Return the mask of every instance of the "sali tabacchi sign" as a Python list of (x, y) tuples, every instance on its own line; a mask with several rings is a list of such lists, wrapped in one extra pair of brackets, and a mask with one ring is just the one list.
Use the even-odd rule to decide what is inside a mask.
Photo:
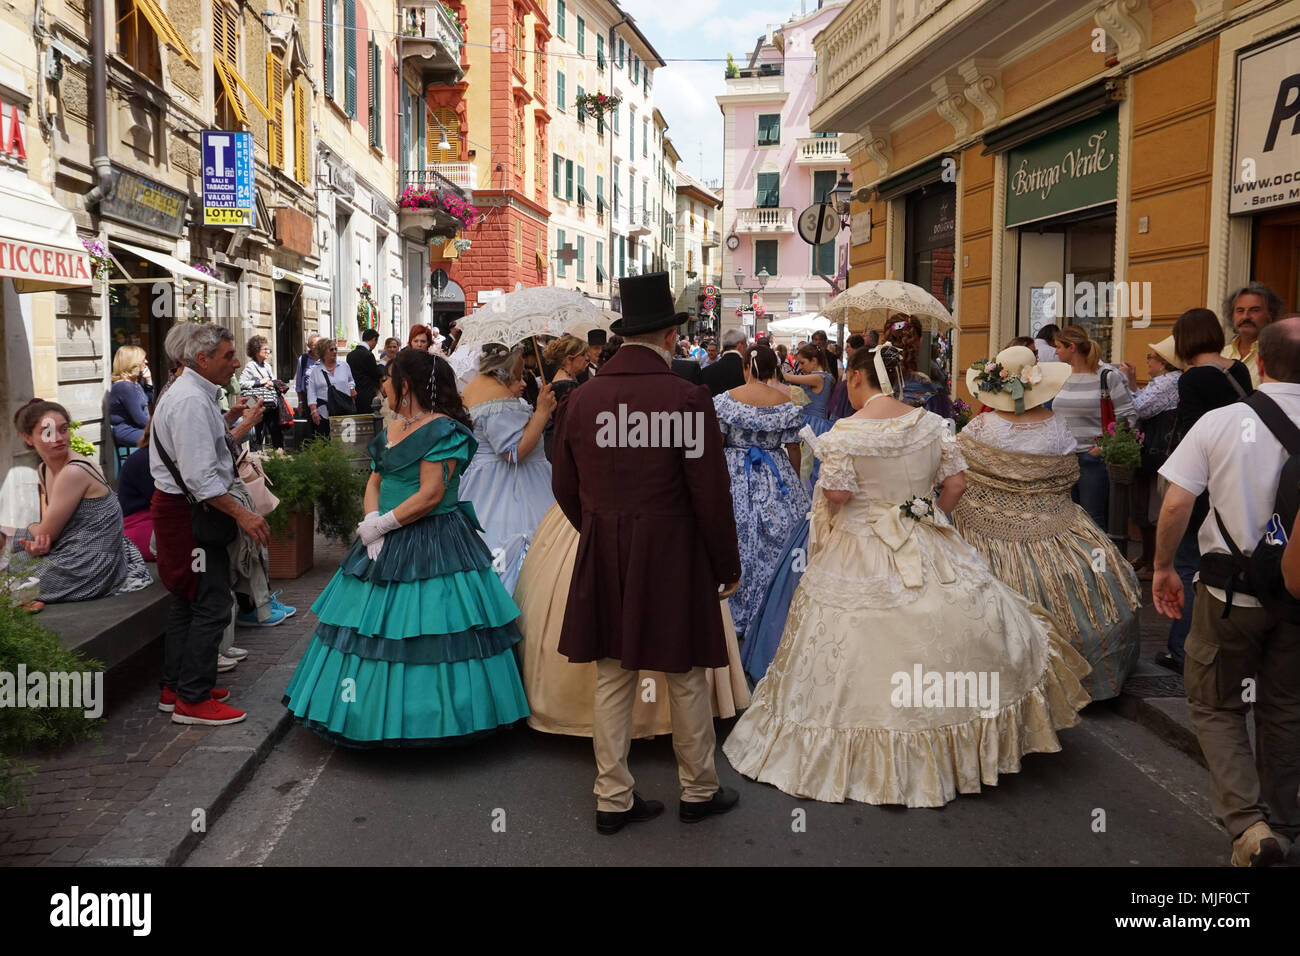
[(1006, 210), (1005, 225), (1011, 227), (1115, 201), (1117, 193), (1118, 170), (1117, 155), (1118, 126), (1117, 111), (1112, 110), (1097, 117), (1049, 134), (1032, 143), (1008, 153)]

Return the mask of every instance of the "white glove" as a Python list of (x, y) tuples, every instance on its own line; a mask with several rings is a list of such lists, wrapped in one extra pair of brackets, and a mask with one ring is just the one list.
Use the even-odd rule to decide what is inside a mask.
[(372, 543), (367, 545), (366, 548), (369, 559), (372, 562), (376, 561), (381, 553), (384, 542), (384, 536), (381, 536)]
[(400, 523), (395, 517), (393, 511), (382, 514), (375, 512), (370, 512), (358, 527), (358, 532), (364, 544), (368, 547), (378, 541), (387, 533), (400, 527)]

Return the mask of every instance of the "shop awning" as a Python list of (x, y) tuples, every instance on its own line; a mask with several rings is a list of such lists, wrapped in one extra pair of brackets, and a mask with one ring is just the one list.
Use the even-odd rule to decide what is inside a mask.
[(0, 277), (12, 278), (17, 292), (31, 292), (52, 289), (90, 286), (92, 282), (92, 266), (84, 248), (78, 237), (73, 214), (57, 202), (49, 191), (26, 176), (16, 172), (0, 171)]
[[(158, 251), (136, 246), (116, 240), (110, 240), (111, 245), (158, 265), (178, 278), (186, 281), (202, 283), (222, 290), (233, 291), (235, 287), (189, 266), (172, 256)], [(124, 271), (133, 279), (128, 269)]]
[(331, 290), (327, 283), (319, 279), (302, 274), (274, 267), (272, 274), (273, 280), (284, 280), (298, 284), (301, 288), (301, 293), (304, 298), (319, 301), (328, 301), (331, 296)]

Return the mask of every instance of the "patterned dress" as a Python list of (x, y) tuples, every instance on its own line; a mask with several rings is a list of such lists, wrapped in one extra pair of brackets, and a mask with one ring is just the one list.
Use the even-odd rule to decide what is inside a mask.
[[(140, 551), (124, 534), (124, 520), (117, 496), (111, 492), (100, 498), (83, 498), (45, 556), (34, 556), (21, 549), (11, 557), (9, 571), (14, 574), (39, 580), (39, 593), (30, 594), (33, 585), (20, 581), (17, 589), (25, 600), (38, 599), (48, 604), (89, 600), (144, 589), (153, 581)], [(107, 484), (92, 465), (75, 457), (68, 462), (68, 467), (81, 466), (108, 490)], [(29, 538), (24, 529), (17, 537)]]
[(784, 446), (799, 441), (798, 432), (804, 421), (801, 411), (790, 403), (761, 407), (744, 404), (725, 392), (713, 399), (724, 438), (724, 452), (729, 470), (742, 567), (741, 587), (728, 601), (737, 632), (742, 638), (769, 589), (783, 545), (808, 510), (809, 496), (794, 469)]

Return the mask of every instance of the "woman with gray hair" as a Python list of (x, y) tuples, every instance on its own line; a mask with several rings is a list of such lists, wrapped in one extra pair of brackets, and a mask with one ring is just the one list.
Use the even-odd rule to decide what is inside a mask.
[(461, 397), (471, 417), (478, 449), (465, 471), (461, 486), (461, 499), (471, 501), (482, 526), (482, 536), (494, 555), (494, 564), (507, 590), (512, 592), (532, 534), (555, 501), (551, 488), (551, 468), (542, 444), (543, 433), (557, 403), (549, 384), (540, 390), (535, 412), (522, 400), (523, 352), (499, 343), (484, 344), (479, 363), (479, 374), (467, 384)]

